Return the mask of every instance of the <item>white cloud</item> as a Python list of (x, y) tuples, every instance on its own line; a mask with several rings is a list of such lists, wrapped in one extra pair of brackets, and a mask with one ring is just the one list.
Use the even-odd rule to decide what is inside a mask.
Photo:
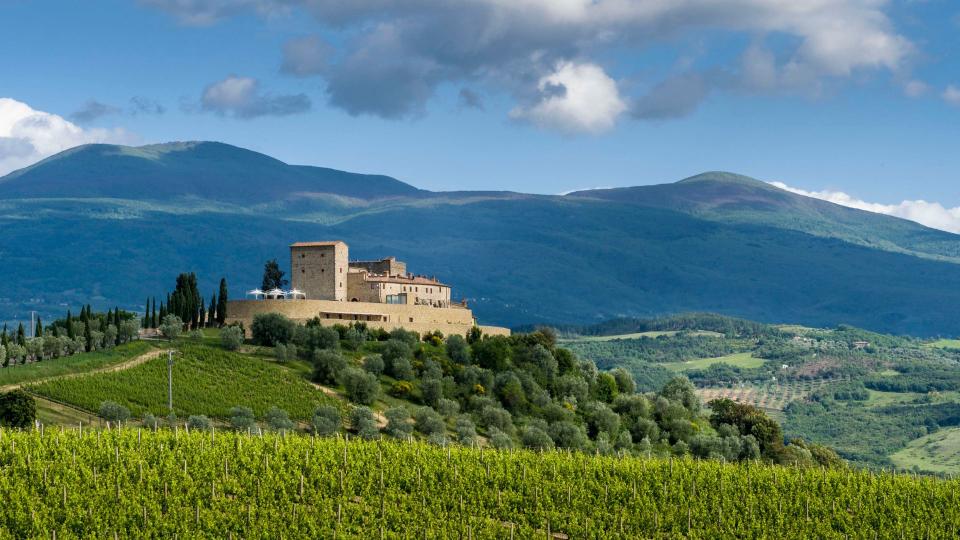
[(305, 94), (285, 95), (273, 95), (262, 93), (256, 79), (231, 75), (224, 79), (209, 85), (205, 89), (201, 97), (201, 106), (203, 110), (210, 111), (223, 115), (229, 115), (247, 119), (262, 116), (283, 116), (305, 112), (311, 108), (311, 101)]
[(960, 207), (952, 208), (946, 208), (940, 203), (917, 200), (907, 200), (897, 204), (888, 205), (863, 201), (843, 192), (835, 191), (808, 191), (791, 187), (781, 182), (771, 182), (775, 187), (797, 194), (827, 201), (844, 206), (881, 214), (893, 216), (913, 221), (932, 228), (960, 234)]
[(0, 175), (4, 175), (12, 171), (32, 164), (40, 160), (72, 147), (90, 143), (129, 143), (135, 141), (135, 137), (122, 129), (85, 129), (57, 115), (37, 110), (22, 102), (9, 98), (0, 98)]
[[(674, 47), (690, 39), (709, 47), (713, 39), (735, 42), (728, 37), (745, 37), (754, 45), (744, 47), (740, 61), (716, 60), (716, 65), (702, 67), (703, 91), (686, 94), (686, 101), (674, 104), (656, 95), (651, 114), (669, 118), (696, 109), (697, 102), (716, 90), (817, 94), (827, 81), (842, 80), (877, 70), (902, 76), (916, 47), (895, 28), (887, 13), (893, 0), (317, 0), (141, 0), (190, 24), (209, 23), (247, 11), (270, 17), (297, 10), (313, 15), (320, 30), (344, 39), (331, 39), (332, 52), (303, 41), (288, 43), (283, 70), (302, 76), (316, 75), (326, 80), (330, 104), (354, 114), (370, 114), (386, 118), (417, 117), (441, 85), (491, 85), (516, 96), (522, 106), (544, 78), (554, 76), (558, 64), (585, 66), (614, 61), (634, 70), (645, 50), (652, 46)], [(543, 108), (561, 108), (573, 104), (549, 98)], [(644, 88), (654, 88), (672, 78), (644, 81)], [(571, 122), (547, 122), (541, 124), (567, 130)], [(534, 113), (534, 108), (519, 107), (516, 114)], [(637, 118), (648, 118), (642, 105)], [(708, 77), (709, 73), (722, 73), (724, 77)]]
[(951, 105), (960, 106), (960, 88), (954, 85), (949, 85), (943, 92), (941, 96), (944, 101)]
[(919, 80), (909, 80), (904, 86), (904, 93), (909, 97), (915, 98), (925, 95), (929, 90), (929, 85)]
[(567, 133), (599, 133), (612, 129), (618, 118), (628, 107), (620, 95), (615, 81), (606, 74), (602, 68), (594, 64), (564, 62), (557, 65), (555, 72), (540, 79), (538, 85), (540, 96), (539, 101), (529, 107), (516, 107), (510, 113), (511, 118), (527, 120), (539, 126)]

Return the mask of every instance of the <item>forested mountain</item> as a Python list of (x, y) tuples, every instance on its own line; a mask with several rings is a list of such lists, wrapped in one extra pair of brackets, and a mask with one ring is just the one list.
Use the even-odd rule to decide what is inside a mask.
[(788, 193), (758, 181), (723, 173), (710, 173), (672, 184), (551, 196), (488, 192), (426, 192), (391, 178), (288, 165), (258, 153), (218, 143), (178, 143), (134, 148), (98, 145), (75, 148), (0, 179), (0, 257), (7, 280), (0, 297), (0, 322), (28, 318), (30, 310), (53, 314), (92, 298), (97, 310), (115, 306), (137, 310), (145, 297), (184, 270), (196, 271), (205, 292), (212, 292), (221, 277), (227, 277), (235, 297), (256, 285), (265, 259), (287, 260), (287, 247), (292, 241), (337, 238), (347, 241), (355, 258), (393, 255), (407, 261), (412, 271), (434, 274), (454, 285), (454, 295), (468, 298), (482, 322), (494, 324), (589, 323), (616, 317), (642, 317), (688, 311), (708, 311), (768, 322), (788, 321), (820, 326), (847, 323), (881, 331), (927, 335), (960, 333), (960, 256), (960, 237), (901, 220), (849, 209)]

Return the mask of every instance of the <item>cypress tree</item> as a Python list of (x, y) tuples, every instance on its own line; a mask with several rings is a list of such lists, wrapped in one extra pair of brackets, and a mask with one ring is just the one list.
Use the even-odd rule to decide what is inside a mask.
[(208, 326), (213, 327), (216, 322), (216, 317), (217, 299), (215, 293), (211, 298), (207, 314), (208, 320), (207, 322)]
[(146, 328), (150, 328), (150, 298), (148, 297), (145, 303), (145, 308), (142, 327)]
[(87, 320), (84, 328), (85, 348), (86, 352), (90, 352), (92, 349), (92, 335), (91, 326), (88, 315)]
[(225, 278), (222, 278), (220, 282), (218, 299), (217, 300), (217, 306), (216, 311), (217, 323), (222, 326), (225, 322), (227, 311), (227, 304), (228, 298), (227, 283)]
[(9, 346), (10, 339), (8, 333), (8, 328), (6, 323), (4, 323), (2, 331), (0, 334), (0, 343), (5, 347)]
[(71, 340), (75, 338), (73, 327), (73, 320), (72, 315), (70, 310), (68, 309), (66, 320), (67, 331), (67, 335)]
[(35, 337), (43, 337), (43, 325), (40, 316), (38, 316), (37, 319), (36, 326), (34, 334)]
[(152, 317), (150, 328), (158, 328), (157, 310), (156, 299), (157, 298), (153, 297), (152, 302), (152, 313), (151, 317)]
[(204, 302), (200, 302), (199, 312), (198, 327), (203, 328), (206, 324), (206, 309), (203, 303)]
[(24, 327), (22, 321), (18, 326), (17, 335), (16, 340), (18, 345), (24, 346), (26, 341)]

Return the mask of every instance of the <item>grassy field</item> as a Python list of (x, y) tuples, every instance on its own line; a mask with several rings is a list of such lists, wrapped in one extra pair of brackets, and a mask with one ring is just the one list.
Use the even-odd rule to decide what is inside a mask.
[[(648, 338), (655, 338), (663, 336), (673, 337), (680, 332), (677, 331), (650, 331), (643, 332), (604, 336), (579, 336), (575, 338), (566, 338), (558, 340), (562, 343), (577, 342), (603, 342), (617, 340), (622, 340)], [(688, 335), (697, 336), (724, 337), (722, 333), (707, 331), (692, 331), (687, 333)]]
[(943, 348), (960, 349), (960, 339), (940, 339), (940, 340), (927, 344), (932, 347)]
[(98, 425), (102, 423), (100, 419), (94, 415), (84, 411), (39, 397), (36, 397), (37, 413), (37, 420), (42, 424), (47, 425), (76, 426), (81, 423), (85, 426), (90, 425)]
[(707, 358), (687, 361), (683, 362), (667, 363), (663, 364), (663, 366), (676, 371), (685, 371), (695, 369), (703, 369), (715, 364), (724, 363), (743, 368), (754, 368), (763, 366), (765, 359), (753, 357), (750, 352), (743, 352), (714, 358)]
[(105, 368), (129, 360), (156, 348), (163, 346), (162, 342), (135, 341), (110, 350), (86, 353), (64, 358), (53, 359), (5, 368), (0, 368), (0, 387), (26, 383), (47, 378), (86, 372), (97, 369)]
[(915, 469), (926, 472), (955, 474), (960, 468), (960, 428), (945, 428), (926, 436), (913, 440), (903, 449), (893, 454), (891, 458), (897, 467), (905, 469)]
[[(259, 417), (273, 405), (286, 409), (294, 419), (309, 419), (317, 405), (332, 403), (339, 405), (341, 401), (326, 396), (307, 381), (299, 372), (301, 366), (291, 369), (271, 361), (228, 352), (217, 348), (184, 342), (177, 345), (181, 353), (176, 358), (173, 370), (174, 391), (173, 395), (174, 409), (178, 416), (202, 414), (215, 418), (226, 418), (232, 406), (249, 406)], [(148, 412), (161, 417), (167, 415), (167, 358), (158, 358), (124, 371), (98, 373), (69, 379), (56, 380), (28, 387), (31, 392), (90, 411), (97, 411), (102, 401), (115, 401), (128, 407), (136, 417)]]

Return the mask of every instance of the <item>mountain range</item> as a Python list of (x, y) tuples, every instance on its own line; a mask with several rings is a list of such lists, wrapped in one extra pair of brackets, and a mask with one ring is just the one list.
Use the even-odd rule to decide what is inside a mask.
[(219, 277), (227, 277), (234, 298), (258, 284), (265, 259), (287, 260), (287, 245), (298, 240), (342, 239), (350, 244), (352, 257), (369, 258), (393, 255), (407, 261), (411, 270), (434, 275), (454, 285), (454, 295), (467, 297), (481, 321), (489, 324), (588, 323), (616, 317), (644, 317), (686, 311), (709, 311), (768, 322), (795, 322), (817, 327), (847, 323), (879, 331), (925, 335), (960, 335), (960, 237), (900, 219), (857, 210), (787, 192), (766, 183), (731, 173), (709, 172), (674, 183), (624, 188), (580, 191), (561, 196), (498, 192), (430, 192), (387, 176), (358, 174), (317, 167), (289, 165), (268, 156), (221, 143), (185, 142), (136, 147), (89, 145), (72, 149), (0, 178), (0, 265), (6, 278), (0, 297), (0, 321), (27, 320), (32, 309), (49, 318), (82, 303), (138, 309), (148, 296), (164, 294), (180, 271), (196, 271), (204, 288), (212, 293)]

